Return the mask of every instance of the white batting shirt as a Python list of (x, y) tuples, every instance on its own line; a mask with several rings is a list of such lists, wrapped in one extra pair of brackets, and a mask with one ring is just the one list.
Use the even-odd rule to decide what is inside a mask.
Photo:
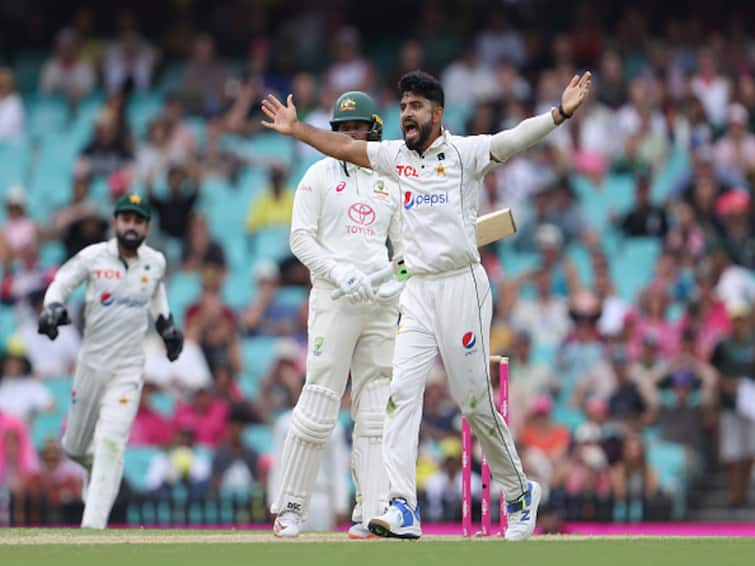
[(381, 175), (371, 170), (346, 163), (327, 157), (313, 164), (307, 171), (297, 187), (293, 208), (290, 243), (293, 254), (308, 267), (315, 287), (333, 287), (328, 275), (335, 265), (350, 264), (367, 274), (383, 269), (389, 262), (386, 239), (390, 239), (396, 257), (403, 253), (400, 235), (399, 191), (391, 175)]
[(84, 336), (79, 358), (86, 361), (88, 365), (109, 370), (134, 368), (141, 370), (144, 364), (144, 340), (148, 329), (149, 315), (156, 319), (159, 315), (170, 316), (163, 279), (165, 274), (166, 261), (162, 253), (146, 245), (139, 246), (137, 257), (126, 260), (119, 256), (116, 239), (85, 247), (60, 268), (45, 295), (45, 305), (55, 302), (64, 303), (72, 292), (82, 283), (86, 281), (85, 318)]

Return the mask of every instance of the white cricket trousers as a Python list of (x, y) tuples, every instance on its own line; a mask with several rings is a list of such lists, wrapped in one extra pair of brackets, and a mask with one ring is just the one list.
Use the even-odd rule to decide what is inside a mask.
[(121, 370), (111, 370), (89, 364), (84, 360), (79, 360), (73, 384), (72, 400), (67, 419), (67, 426), (62, 441), (62, 446), (69, 457), (81, 463), (89, 472), (89, 481), (82, 523), (82, 527), (95, 528), (104, 528), (119, 488), (123, 472), (124, 454), (133, 421), (137, 413), (143, 382), (141, 369), (134, 367)]
[(393, 360), (393, 375), (384, 432), (384, 457), (389, 479), (391, 498), (404, 498), (413, 506), (417, 505), (416, 484), (416, 467), (424, 388), (436, 356), (439, 352), (447, 373), (450, 394), (466, 416), (485, 453), (493, 478), (505, 489), (506, 499), (513, 502), (527, 491), (527, 481), (509, 429), (496, 409), (489, 377), (489, 340), (492, 312), (492, 300), (488, 278), (480, 263), (439, 276), (415, 276), (408, 281), (400, 299), (401, 316)]

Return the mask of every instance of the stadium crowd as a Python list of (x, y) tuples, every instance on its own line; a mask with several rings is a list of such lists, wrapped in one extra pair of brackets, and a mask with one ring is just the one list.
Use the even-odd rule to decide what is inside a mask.
[[(57, 266), (87, 245), (108, 238), (113, 201), (129, 190), (145, 194), (156, 214), (149, 241), (170, 260), (169, 300), (187, 337), (185, 351), (173, 367), (163, 361), (159, 340), (149, 341), (145, 386), (130, 442), (124, 483), (116, 512), (123, 522), (160, 522), (161, 513), (144, 511), (147, 502), (206, 501), (234, 493), (235, 512), (184, 516), (184, 521), (266, 520), (263, 495), (274, 479), (282, 425), (302, 386), (306, 339), (308, 273), (288, 252), (287, 232), (297, 179), (319, 154), (260, 130), (259, 100), (269, 92), (293, 94), (303, 120), (327, 128), (333, 102), (345, 90), (364, 90), (380, 100), (388, 137), (399, 137), (395, 86), (401, 73), (418, 67), (438, 74), (445, 88), (447, 125), (454, 133), (489, 134), (558, 104), (557, 95), (577, 70), (593, 70), (593, 97), (577, 115), (542, 143), (488, 174), (479, 214), (510, 206), (520, 229), (516, 237), (481, 251), (495, 291), (492, 352), (511, 356), (511, 420), (527, 471), (547, 488), (544, 527), (555, 530), (562, 519), (629, 521), (685, 517), (690, 490), (724, 470), (730, 505), (750, 505), (755, 440), (755, 40), (735, 15), (713, 25), (689, 10), (684, 17), (655, 19), (630, 6), (612, 14), (595, 2), (578, 2), (571, 23), (555, 30), (535, 18), (536, 2), (492, 3), (482, 23), (458, 17), (440, 2), (426, 0), (417, 7), (417, 27), (399, 41), (350, 25), (346, 11), (304, 10), (277, 20), (265, 9), (277, 3), (225, 3), (207, 22), (235, 20), (234, 10), (247, 11), (224, 37), (179, 14), (162, 37), (144, 34), (145, 17), (123, 10), (108, 38), (99, 35), (97, 10), (82, 8), (58, 31), (42, 58), (13, 48), (0, 72), (0, 196), (5, 205), (0, 228), (0, 334), (4, 348), (0, 394), (0, 523), (74, 522), (62, 510), (81, 498), (82, 470), (64, 457), (59, 442), (80, 340), (81, 312), (53, 343), (35, 332), (43, 294)], [(423, 521), (458, 521), (461, 516), (460, 414), (451, 401), (440, 364), (426, 386), (418, 471)], [(322, 528), (348, 519), (351, 488), (348, 463), (349, 395), (316, 491), (333, 509)]]

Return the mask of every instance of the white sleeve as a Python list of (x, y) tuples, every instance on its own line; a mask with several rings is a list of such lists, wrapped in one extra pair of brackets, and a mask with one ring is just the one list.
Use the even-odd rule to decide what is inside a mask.
[(327, 278), (335, 263), (333, 259), (317, 240), (322, 203), (321, 192), (323, 190), (315, 167), (310, 167), (300, 182), (295, 194), (292, 215), (291, 231), (289, 240), (291, 251), (310, 271), (313, 276)]
[(166, 319), (170, 316), (170, 312), (164, 280), (165, 264), (164, 256), (162, 259), (163, 273), (158, 284), (155, 288), (150, 304), (150, 314), (155, 322), (161, 314)]
[(394, 212), (390, 222), (388, 233), (388, 237), (391, 243), (392, 251), (393, 251), (392, 260), (398, 258), (403, 257), (404, 253), (404, 248), (401, 233), (401, 207), (399, 206)]
[(398, 152), (399, 146), (396, 141), (381, 141), (379, 142), (367, 142), (367, 153), (371, 169), (380, 174), (392, 178), (396, 178), (396, 156)]
[(86, 248), (66, 262), (57, 272), (45, 295), (44, 304), (46, 306), (52, 303), (65, 303), (72, 292), (87, 278), (89, 273), (86, 258)]
[(497, 162), (505, 162), (515, 154), (524, 150), (535, 144), (556, 128), (550, 111), (527, 119), (513, 128), (499, 132), (490, 138), (490, 153)]

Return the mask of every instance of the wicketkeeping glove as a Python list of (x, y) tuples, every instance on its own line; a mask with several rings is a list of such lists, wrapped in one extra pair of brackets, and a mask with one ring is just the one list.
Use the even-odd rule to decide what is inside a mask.
[(183, 333), (177, 328), (171, 314), (167, 319), (161, 314), (156, 321), (156, 329), (163, 340), (166, 348), (167, 358), (172, 362), (176, 360), (182, 351), (183, 345)]
[(55, 340), (58, 335), (58, 326), (67, 325), (72, 324), (64, 304), (55, 302), (45, 306), (40, 315), (38, 321), (38, 333), (49, 336), (50, 340)]

